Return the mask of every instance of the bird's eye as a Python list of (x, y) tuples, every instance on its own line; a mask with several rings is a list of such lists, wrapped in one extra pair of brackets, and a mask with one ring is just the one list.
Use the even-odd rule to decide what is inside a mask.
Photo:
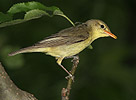
[(104, 25), (100, 25), (101, 28), (104, 28)]

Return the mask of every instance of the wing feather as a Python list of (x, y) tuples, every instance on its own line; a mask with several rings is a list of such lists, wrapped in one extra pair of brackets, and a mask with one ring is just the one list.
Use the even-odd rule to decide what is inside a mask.
[(57, 33), (50, 36), (39, 42), (35, 44), (35, 46), (42, 47), (52, 47), (62, 45), (69, 45), (75, 43), (81, 42), (85, 40), (89, 37), (89, 32), (88, 34), (87, 26), (84, 24), (80, 24), (82, 25), (79, 25), (75, 27), (71, 27), (63, 30)]

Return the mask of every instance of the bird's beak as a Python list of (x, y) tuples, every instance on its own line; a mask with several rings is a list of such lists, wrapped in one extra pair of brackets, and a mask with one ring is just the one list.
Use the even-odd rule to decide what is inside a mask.
[(105, 30), (104, 31), (105, 33), (115, 39), (117, 39), (117, 36), (116, 36), (110, 32), (109, 32)]

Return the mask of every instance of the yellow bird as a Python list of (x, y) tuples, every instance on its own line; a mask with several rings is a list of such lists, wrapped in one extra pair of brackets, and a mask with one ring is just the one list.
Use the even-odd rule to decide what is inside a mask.
[(106, 37), (110, 36), (115, 39), (117, 39), (117, 37), (113, 34), (111, 32), (107, 25), (102, 21), (100, 20), (93, 19), (86, 21), (86, 22), (63, 30), (57, 33), (52, 35), (37, 43), (32, 46), (20, 49), (20, 50), (10, 53), (9, 56), (13, 56), (17, 54), (23, 53), (34, 52), (42, 52), (55, 57), (57, 60), (58, 65), (62, 67), (70, 76), (72, 76), (70, 72), (65, 69), (61, 63), (64, 58), (74, 57), (72, 56), (76, 55), (88, 46), (95, 40), (98, 38), (102, 37)]

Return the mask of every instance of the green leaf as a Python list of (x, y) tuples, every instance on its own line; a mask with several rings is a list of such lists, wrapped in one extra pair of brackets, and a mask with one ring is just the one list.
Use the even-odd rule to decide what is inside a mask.
[(88, 47), (89, 49), (93, 49), (92, 45), (89, 45)]
[(0, 27), (4, 27), (17, 24), (27, 21), (28, 20), (18, 19), (16, 20), (14, 20), (6, 22), (0, 24)]
[[(7, 12), (7, 14), (5, 14), (0, 12), (0, 27), (4, 27), (17, 24), (25, 22), (29, 20), (30, 20), (42, 17), (42, 16), (46, 15), (50, 17), (55, 16), (53, 15), (58, 15), (63, 17), (67, 19), (74, 27), (76, 25), (65, 15), (64, 14), (59, 8), (54, 6), (50, 7), (47, 7), (42, 4), (38, 2), (33, 1), (31, 2), (22, 3), (14, 4)], [(14, 18), (15, 14), (19, 13), (23, 13), (21, 12), (25, 12), (23, 19), (19, 18), (19, 19)]]
[(8, 13), (12, 13), (13, 14), (21, 12), (26, 12), (30, 10), (37, 9), (43, 10), (47, 10), (47, 8), (42, 4), (41, 3), (32, 1), (33, 2), (22, 3), (14, 4), (8, 11)]
[(24, 17), (24, 19), (18, 19), (10, 21), (0, 24), (0, 27), (3, 27), (17, 24), (25, 22), (29, 20), (35, 19), (40, 17), (44, 15), (48, 15), (49, 14), (41, 10), (36, 9), (38, 10), (34, 9), (36, 10), (32, 10), (26, 13)]
[(46, 15), (51, 16), (49, 14), (44, 11), (36, 9), (32, 10), (31, 10), (26, 13), (24, 17), (25, 20), (29, 20), (41, 17), (41, 16)]
[(12, 16), (8, 14), (3, 14), (5, 13), (0, 12), (0, 23), (7, 21), (8, 21), (12, 20)]

